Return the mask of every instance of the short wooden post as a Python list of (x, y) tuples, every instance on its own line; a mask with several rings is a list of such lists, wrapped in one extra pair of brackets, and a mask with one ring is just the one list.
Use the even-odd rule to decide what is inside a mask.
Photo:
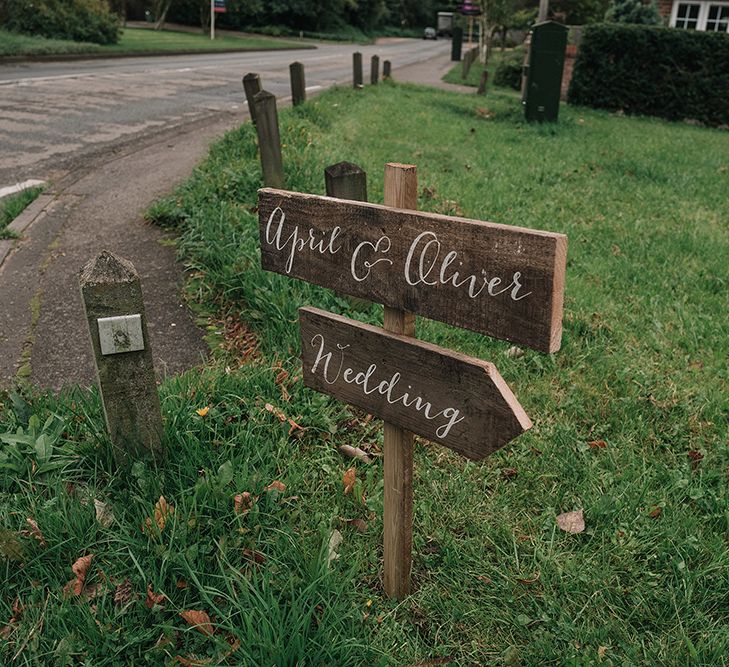
[[(357, 165), (344, 161), (325, 168), (325, 184), (327, 196), (356, 201), (367, 201), (367, 195), (366, 172)], [(360, 311), (367, 310), (371, 307), (372, 303), (365, 299), (351, 296), (344, 297), (353, 309)]]
[[(384, 422), (384, 570), (383, 581), (386, 594), (400, 600), (409, 594), (412, 553), (413, 485), (413, 435), (406, 429)], [(406, 209), (417, 209), (417, 172), (415, 166), (389, 163), (385, 166), (384, 187), (384, 206)], [(415, 313), (384, 306), (384, 330), (408, 336), (415, 336)]]
[(468, 76), (470, 68), (472, 64), (473, 58), (473, 49), (468, 49), (465, 54), (463, 59), (462, 68), (462, 79), (466, 79)]
[(254, 96), (254, 103), (257, 121), (256, 126), (258, 135), (264, 185), (268, 187), (279, 188), (283, 187), (283, 165), (275, 95), (263, 90)]
[(299, 61), (289, 64), (292, 96), (292, 103), (294, 107), (305, 102), (306, 99), (305, 84), (304, 65)]
[(391, 78), (391, 61), (387, 60), (386, 59), (383, 63), (383, 81)]
[(487, 86), (488, 76), (488, 72), (487, 68), (484, 68), (481, 74), (479, 85), (477, 90), (477, 94), (481, 95), (485, 95)]
[(254, 98), (256, 94), (262, 90), (260, 76), (256, 73), (248, 73), (243, 77), (242, 81), (245, 93), (251, 121), (255, 124), (256, 122)]
[(161, 412), (139, 276), (131, 262), (103, 250), (98, 256), (87, 263), (80, 274), (80, 286), (97, 370), (97, 374), (107, 427), (117, 464), (123, 465), (143, 454), (151, 454), (159, 461), (163, 455), (163, 430)]
[(371, 85), (377, 85), (379, 78), (379, 56), (375, 55), (371, 59)]
[(460, 27), (454, 27), (452, 34), (451, 57), (451, 61), (461, 61), (463, 34), (463, 29)]
[(366, 173), (357, 165), (344, 161), (328, 167), (324, 169), (326, 192), (327, 196), (357, 201), (367, 201)]
[(353, 87), (356, 89), (363, 89), (363, 67), (362, 54), (359, 52), (355, 52), (353, 55)]

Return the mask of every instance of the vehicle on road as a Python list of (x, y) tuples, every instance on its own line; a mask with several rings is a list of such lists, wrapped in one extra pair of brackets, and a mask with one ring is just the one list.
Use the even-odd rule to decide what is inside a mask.
[(428, 39), (437, 40), (437, 35), (436, 30), (432, 27), (426, 27), (424, 31), (423, 38), (424, 39)]

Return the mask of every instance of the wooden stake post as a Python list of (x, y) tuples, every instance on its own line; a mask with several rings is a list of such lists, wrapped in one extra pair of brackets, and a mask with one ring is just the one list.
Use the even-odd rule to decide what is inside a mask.
[(566, 239), (565, 235), (416, 211), (417, 183), (415, 166), (388, 164), (385, 170), (385, 206), (266, 188), (259, 190), (259, 222), (263, 268), (336, 290), (340, 293), (384, 303), (384, 330), (312, 308), (300, 308), (303, 378), (307, 386), (363, 408), (384, 420), (384, 588), (389, 597), (402, 598), (410, 591), (413, 499), (413, 432), (440, 443), (472, 459), (481, 460), (532, 426), (530, 420), (493, 364), (415, 340), (414, 317), (418, 314), (548, 352), (558, 351), (561, 341)]
[[(384, 568), (383, 581), (386, 594), (390, 597), (401, 599), (410, 593), (410, 576), (412, 555), (413, 475), (413, 433), (385, 421), (384, 428)], [(417, 173), (414, 165), (387, 164), (385, 168), (384, 185), (384, 205), (402, 209), (417, 209)], [(405, 310), (384, 306), (384, 330), (410, 337), (415, 337), (415, 314)]]

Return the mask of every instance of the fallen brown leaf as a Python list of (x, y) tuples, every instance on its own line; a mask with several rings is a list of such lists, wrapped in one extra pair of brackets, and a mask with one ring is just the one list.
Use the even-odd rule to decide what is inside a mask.
[(209, 616), (205, 611), (189, 610), (184, 610), (179, 614), (191, 627), (208, 636), (212, 636), (214, 632), (214, 627)]
[(603, 440), (599, 439), (601, 440), (595, 440), (588, 443), (590, 449), (602, 449), (607, 447), (607, 443)]
[(162, 495), (154, 506), (154, 524), (151, 518), (148, 517), (145, 521), (147, 531), (151, 531), (152, 527), (155, 523), (161, 533), (163, 531), (168, 521), (174, 513), (174, 506), (170, 505)]
[(243, 554), (247, 559), (255, 562), (255, 563), (260, 565), (266, 563), (266, 557), (261, 553), (257, 551), (246, 548), (243, 549)]
[(176, 583), (176, 588), (180, 590), (186, 589), (188, 587), (188, 583), (187, 581), (183, 579), (179, 579)]
[(585, 528), (584, 518), (582, 509), (576, 511), (563, 513), (557, 516), (556, 521), (559, 528), (564, 531), (573, 534), (577, 534), (583, 532)]
[(163, 604), (167, 597), (162, 593), (158, 594), (154, 593), (153, 589), (151, 584), (148, 584), (145, 605), (147, 608), (152, 609), (155, 605), (159, 605)]
[(509, 480), (514, 478), (518, 476), (518, 470), (515, 468), (505, 468), (501, 470), (501, 474), (504, 479)]
[(234, 495), (234, 512), (237, 514), (243, 514), (248, 512), (253, 506), (255, 499), (250, 492), (242, 492), (244, 493)]
[(344, 494), (346, 495), (353, 491), (356, 481), (356, 470), (353, 466), (344, 473), (342, 481), (344, 488)]
[(64, 588), (64, 595), (71, 595), (80, 596), (84, 590), (85, 582), (90, 564), (93, 558), (93, 554), (88, 555), (80, 558), (72, 565), (72, 572), (76, 575), (76, 579), (69, 581)]
[(16, 625), (22, 616), (25, 608), (21, 603), (18, 597), (16, 597), (12, 606), (12, 616), (8, 622), (0, 631), (0, 638), (7, 639), (14, 629), (15, 629)]
[(134, 595), (131, 581), (127, 578), (121, 583), (116, 586), (114, 596), (114, 604), (120, 607), (125, 605), (133, 599)]
[(648, 515), (650, 518), (654, 519), (658, 518), (661, 514), (662, 513), (662, 509), (660, 506), (656, 506)]
[(282, 411), (269, 403), (265, 403), (265, 409), (273, 414), (282, 422), (288, 422), (290, 426), (289, 435), (291, 435), (298, 430), (303, 431), (307, 430), (298, 424), (294, 419), (287, 417)]
[(694, 450), (690, 450), (687, 454), (691, 462), (692, 469), (695, 470), (698, 466), (699, 462), (705, 457), (700, 451)]
[(477, 575), (477, 579), (485, 584), (489, 585), (492, 583), (492, 579), (484, 575)]
[(277, 491), (283, 493), (286, 489), (286, 485), (279, 481), (275, 479), (271, 484), (264, 488), (264, 491), (268, 492), (273, 491)]
[(41, 547), (46, 547), (47, 545), (43, 535), (38, 526), (36, 521), (31, 517), (26, 518), (26, 522), (30, 527), (29, 534), (38, 542)]
[(532, 578), (517, 578), (516, 581), (521, 584), (526, 585), (531, 585), (539, 581), (540, 577), (540, 573), (536, 573)]

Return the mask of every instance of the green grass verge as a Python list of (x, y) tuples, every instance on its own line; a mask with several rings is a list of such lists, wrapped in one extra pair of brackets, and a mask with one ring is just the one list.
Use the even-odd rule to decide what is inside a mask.
[(44, 187), (31, 187), (17, 194), (9, 196), (0, 200), (0, 239), (13, 238), (14, 234), (8, 229), (8, 225), (29, 205), (42, 193)]
[[(461, 61), (455, 65), (443, 76), (443, 80), (449, 83), (478, 87), (483, 69), (480, 63), (476, 60), (469, 69), (468, 77), (462, 78), (463, 64)], [(495, 49), (490, 57), (488, 67), (489, 73), (488, 82), (488, 88), (491, 89), (493, 85), (494, 74), (497, 66), (503, 56), (501, 51)]]
[(0, 56), (41, 55), (63, 55), (84, 53), (95, 54), (105, 54), (190, 51), (197, 52), (207, 52), (241, 50), (258, 50), (292, 48), (307, 48), (299, 42), (289, 41), (262, 36), (228, 37), (219, 36), (214, 40), (202, 34), (144, 29), (125, 28), (118, 44), (105, 46), (21, 35), (0, 30)]
[[(212, 658), (212, 664), (455, 665), (722, 665), (729, 648), (729, 553), (726, 306), (729, 202), (726, 198), (729, 138), (725, 132), (566, 107), (557, 126), (524, 124), (517, 95), (498, 90), (482, 98), (407, 86), (383, 85), (362, 91), (334, 90), (280, 116), (288, 188), (322, 193), (324, 167), (340, 160), (355, 161), (369, 173), (370, 199), (381, 202), (383, 164), (391, 160), (419, 166), (421, 209), (567, 233), (570, 240), (563, 349), (555, 355), (506, 356), (509, 344), (426, 320), (418, 320), (418, 337), (495, 362), (534, 421), (534, 430), (478, 465), (420, 440), (416, 447), (413, 595), (399, 605), (384, 598), (380, 589), (382, 466), (357, 464), (357, 492), (345, 496), (341, 478), (351, 463), (340, 458), (335, 445), (354, 444), (376, 454), (381, 446), (381, 428), (358, 412), (301, 386), (296, 308), (307, 303), (378, 323), (381, 308), (352, 312), (347, 301), (326, 290), (260, 270), (255, 202), (261, 180), (254, 130), (248, 123), (218, 142), (190, 180), (152, 209), (150, 217), (179, 230), (179, 252), (191, 270), (190, 296), (202, 313), (214, 311), (221, 361), (161, 385), (169, 461), (158, 469), (140, 462), (124, 473), (114, 471), (96, 394), (9, 396), (0, 414), (6, 433), (0, 455), (0, 547), (6, 558), (0, 620), (9, 624), (1, 654), (25, 664), (79, 662), (96, 665), (171, 664), (174, 656)], [(76, 558), (94, 553), (85, 598), (61, 594)], [(176, 508), (163, 531), (141, 529), (161, 494)], [(580, 508), (585, 510), (586, 532), (571, 536), (556, 528), (555, 515)], [(206, 610), (217, 629), (212, 638), (187, 626), (179, 611)], [(109, 504), (116, 522), (107, 528), (95, 519), (94, 500)], [(246, 491), (258, 498), (249, 511), (236, 515), (233, 496)], [(331, 531), (343, 533), (339, 558), (327, 566)], [(303, 432), (274, 416), (267, 403), (307, 429)], [(168, 599), (145, 606), (147, 586)], [(46, 546), (33, 536), (28, 518), (36, 520)], [(259, 341), (254, 354), (245, 321)], [(223, 658), (237, 639), (241, 645), (232, 657)], [(275, 479), (287, 488), (265, 491)]]

